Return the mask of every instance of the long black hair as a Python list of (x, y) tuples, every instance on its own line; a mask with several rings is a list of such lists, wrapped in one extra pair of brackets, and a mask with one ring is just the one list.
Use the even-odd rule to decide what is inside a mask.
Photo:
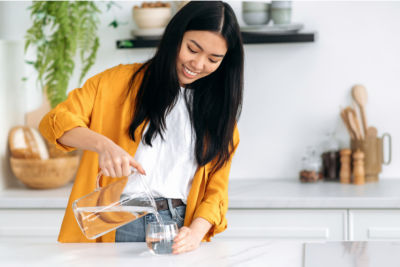
[(159, 44), (156, 54), (139, 68), (132, 77), (130, 83), (130, 90), (132, 90), (138, 73), (143, 70), (144, 74), (143, 79), (136, 96), (133, 118), (129, 128), (129, 136), (135, 141), (135, 130), (145, 121), (149, 122), (149, 126), (143, 137), (143, 142), (149, 146), (158, 133), (163, 138), (166, 116), (176, 103), (180, 88), (176, 67), (177, 58), (180, 50), (183, 36), (186, 31), (208, 31), (220, 33), (226, 41), (228, 49), (219, 67), (214, 72), (187, 85), (192, 93), (191, 103), (186, 102), (189, 108), (192, 125), (196, 136), (195, 149), (196, 160), (200, 167), (214, 160), (212, 173), (222, 167), (229, 159), (232, 152), (234, 128), (240, 116), (243, 96), (243, 65), (244, 57), (242, 41), (239, 26), (233, 10), (228, 4), (220, 1), (191, 1), (182, 8), (171, 20), (167, 26)]

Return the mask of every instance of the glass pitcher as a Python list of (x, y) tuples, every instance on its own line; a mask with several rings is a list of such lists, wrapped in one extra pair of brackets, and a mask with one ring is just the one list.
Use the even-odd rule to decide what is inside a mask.
[[(94, 239), (122, 226), (150, 213), (156, 214), (157, 220), (161, 220), (157, 212), (155, 201), (142, 175), (132, 168), (132, 172), (129, 176), (122, 178), (116, 178), (116, 181), (104, 187), (99, 187), (99, 180), (103, 174), (100, 172), (97, 177), (97, 187), (95, 191), (74, 201), (72, 205), (75, 217), (80, 228), (85, 236), (89, 239)], [(123, 194), (124, 189), (127, 185), (134, 190), (128, 194)]]

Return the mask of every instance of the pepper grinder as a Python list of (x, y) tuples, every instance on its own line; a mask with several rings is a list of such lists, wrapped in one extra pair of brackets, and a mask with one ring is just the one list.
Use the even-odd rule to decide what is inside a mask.
[(357, 149), (353, 154), (353, 168), (354, 184), (359, 185), (361, 185), (365, 183), (365, 179), (364, 160), (364, 153), (359, 149)]
[(349, 184), (351, 181), (351, 150), (349, 149), (343, 149), (341, 150), (340, 151), (340, 160), (341, 164), (340, 171), (340, 183), (342, 183)]

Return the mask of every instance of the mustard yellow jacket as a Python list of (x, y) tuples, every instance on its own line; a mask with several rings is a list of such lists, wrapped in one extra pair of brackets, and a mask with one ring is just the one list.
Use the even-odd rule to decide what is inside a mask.
[[(128, 134), (128, 129), (131, 122), (133, 109), (132, 103), (143, 77), (143, 70), (139, 75), (131, 93), (127, 96), (129, 80), (134, 73), (142, 64), (131, 64), (129, 65), (120, 65), (107, 70), (87, 80), (83, 87), (74, 90), (69, 93), (67, 100), (61, 103), (42, 118), (39, 128), (43, 136), (60, 149), (66, 151), (72, 151), (74, 148), (63, 145), (55, 141), (67, 131), (76, 127), (86, 127), (109, 138), (133, 156), (141, 139), (140, 133), (144, 122), (135, 133), (135, 143), (131, 140)], [(189, 226), (193, 220), (198, 217), (204, 218), (213, 225), (202, 241), (209, 241), (212, 236), (227, 229), (227, 222), (225, 216), (228, 206), (228, 180), (232, 156), (227, 163), (214, 174), (210, 175), (211, 166), (213, 162), (198, 168), (194, 176), (190, 192), (188, 196), (184, 225)], [(68, 203), (58, 238), (59, 242), (115, 242), (115, 230), (94, 240), (87, 239), (82, 233), (74, 217), (72, 206), (73, 201), (95, 190), (98, 170), (98, 154), (91, 151), (84, 151)], [(239, 134), (235, 126), (234, 139), (234, 148), (236, 151), (239, 141)], [(112, 182), (115, 178), (103, 177), (101, 186), (105, 186)]]

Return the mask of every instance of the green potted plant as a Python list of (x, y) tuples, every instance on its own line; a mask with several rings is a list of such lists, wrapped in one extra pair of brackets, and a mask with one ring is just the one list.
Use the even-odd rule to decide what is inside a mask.
[(74, 71), (75, 65), (75, 56), (78, 51), (82, 64), (82, 68), (80, 74), (79, 84), (80, 84), (90, 68), (94, 64), (99, 44), (99, 39), (97, 35), (97, 28), (100, 21), (99, 18), (100, 11), (95, 2), (85, 1), (34, 1), (30, 7), (33, 24), (27, 31), (25, 38), (25, 53), (31, 45), (36, 51), (36, 60), (26, 62), (33, 65), (38, 74), (38, 81), (45, 92), (52, 108), (59, 103), (66, 99), (68, 86), (69, 81)]
[[(70, 79), (74, 72), (77, 52), (79, 54), (82, 65), (80, 72), (79, 85), (95, 61), (99, 43), (97, 29), (100, 22), (99, 15), (101, 11), (95, 2), (83, 1), (33, 1), (29, 9), (33, 24), (27, 31), (25, 38), (25, 54), (30, 47), (34, 50), (35, 58), (31, 61), (25, 61), (32, 65), (37, 73), (37, 81), (44, 92), (43, 105), (36, 110), (26, 114), (26, 122), (27, 126), (36, 128), (42, 116), (58, 104), (66, 99)], [(76, 151), (67, 153), (57, 150), (54, 145), (46, 141), (49, 156), (47, 160), (38, 159), (34, 160), (17, 159), (21, 170), (28, 168), (33, 170), (39, 169), (42, 176), (33, 172), (30, 178), (39, 183), (31, 186), (37, 188), (47, 188), (51, 186), (57, 187), (69, 182), (74, 175), (61, 179), (52, 173), (56, 168), (58, 173), (66, 173), (61, 169), (63, 164), (54, 164), (54, 162), (61, 161), (76, 163), (74, 166), (70, 165), (70, 171), (76, 172), (81, 151)], [(55, 184), (46, 184), (46, 177), (56, 180), (63, 183)], [(16, 167), (13, 166), (14, 174), (21, 179)], [(25, 164), (35, 164), (29, 167)]]
[[(79, 79), (80, 84), (90, 68), (94, 64), (99, 46), (99, 39), (97, 35), (97, 29), (100, 22), (99, 16), (101, 11), (95, 2), (83, 1), (33, 1), (29, 9), (33, 24), (27, 31), (25, 38), (25, 54), (29, 48), (34, 49), (35, 58), (31, 61), (25, 61), (33, 66), (37, 73), (37, 80), (44, 92), (44, 100), (42, 106), (35, 110), (26, 114), (25, 119), (25, 126), (20, 126), (24, 131), (36, 128), (43, 115), (58, 104), (66, 99), (69, 81), (74, 72), (76, 56), (78, 52), (82, 63)], [(48, 156), (42, 158), (24, 157), (10, 157), (11, 167), (16, 177), (29, 187), (38, 188), (52, 188), (62, 186), (74, 178), (74, 173), (77, 169), (80, 155), (82, 151), (64, 152), (56, 149), (54, 145), (46, 141)], [(112, 2), (105, 2), (108, 11), (116, 3)], [(115, 28), (120, 24), (116, 19), (109, 25)]]

